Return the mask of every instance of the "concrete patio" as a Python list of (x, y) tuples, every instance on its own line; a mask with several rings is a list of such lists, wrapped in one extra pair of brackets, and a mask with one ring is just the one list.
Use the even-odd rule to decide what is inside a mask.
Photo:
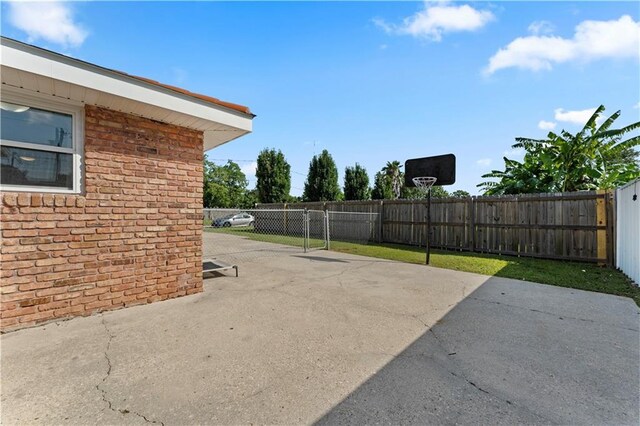
[(579, 423), (638, 424), (640, 337), (638, 329), (640, 311), (631, 299), (323, 251), (258, 258), (240, 266), (239, 279), (230, 274), (206, 279), (203, 294), (13, 332), (2, 336), (2, 424), (252, 424), (473, 423)]

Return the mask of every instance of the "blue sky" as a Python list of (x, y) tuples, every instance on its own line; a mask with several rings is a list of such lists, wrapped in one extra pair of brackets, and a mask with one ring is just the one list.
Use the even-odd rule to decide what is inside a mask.
[(311, 157), (326, 148), (336, 161), (342, 182), (345, 167), (358, 162), (367, 169), (371, 178), (387, 162), (452, 152), (458, 157), (457, 183), (448, 190), (463, 189), (475, 194), (483, 173), (503, 166), (502, 155), (518, 158), (521, 153), (509, 151), (515, 136), (542, 137), (551, 129), (575, 131), (593, 108), (603, 103), (610, 114), (621, 108), (620, 126), (640, 119), (640, 6), (635, 2), (239, 2), (228, 3), (212, 2), (50, 2), (45, 5), (2, 2), (2, 34), (94, 63), (249, 106), (256, 115), (253, 133), (207, 153), (212, 160), (234, 159), (247, 171), (252, 188), (256, 182), (251, 170), (259, 151), (267, 146), (282, 150), (292, 167), (292, 194), (300, 196)]

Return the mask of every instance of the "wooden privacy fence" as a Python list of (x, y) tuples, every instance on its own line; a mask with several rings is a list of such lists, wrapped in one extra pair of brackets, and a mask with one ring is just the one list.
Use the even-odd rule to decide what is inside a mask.
[[(432, 246), (437, 248), (553, 259), (576, 260), (612, 264), (614, 257), (614, 230), (613, 193), (601, 191), (531, 194), (503, 196), (432, 199)], [(283, 204), (260, 204), (258, 208), (303, 208), (334, 211), (377, 213), (380, 218), (376, 241), (423, 246), (426, 241), (426, 208), (424, 200), (372, 200), (367, 201), (326, 202)]]

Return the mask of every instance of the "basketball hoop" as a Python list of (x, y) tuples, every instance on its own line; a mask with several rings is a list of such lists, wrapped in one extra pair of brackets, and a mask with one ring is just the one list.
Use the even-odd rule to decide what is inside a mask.
[(415, 186), (425, 193), (434, 185), (437, 180), (437, 178), (435, 177), (426, 176), (422, 177), (416, 177), (412, 178), (412, 180)]
[(429, 176), (413, 177), (412, 181), (416, 188), (418, 188), (423, 194), (427, 196), (427, 222), (426, 245), (426, 264), (429, 265), (430, 261), (431, 232), (431, 187), (436, 183), (437, 179), (436, 177)]
[(437, 180), (439, 186), (451, 185), (455, 183), (456, 160), (455, 155), (451, 154), (440, 155), (420, 158), (409, 159), (405, 161), (404, 174), (405, 187), (411, 188), (415, 187), (422, 194), (425, 199), (425, 206), (427, 210), (426, 223), (419, 223), (426, 241), (426, 264), (428, 265), (430, 261), (430, 250), (432, 239), (431, 208), (431, 189)]

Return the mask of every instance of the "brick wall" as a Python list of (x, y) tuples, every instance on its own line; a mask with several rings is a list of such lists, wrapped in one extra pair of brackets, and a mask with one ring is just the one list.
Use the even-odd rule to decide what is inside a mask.
[(56, 319), (153, 302), (202, 291), (201, 247), (202, 243), (202, 211), (203, 135), (199, 132), (101, 108), (87, 106), (85, 110), (84, 192), (80, 195), (2, 192), (1, 327), (3, 331), (25, 327)]

